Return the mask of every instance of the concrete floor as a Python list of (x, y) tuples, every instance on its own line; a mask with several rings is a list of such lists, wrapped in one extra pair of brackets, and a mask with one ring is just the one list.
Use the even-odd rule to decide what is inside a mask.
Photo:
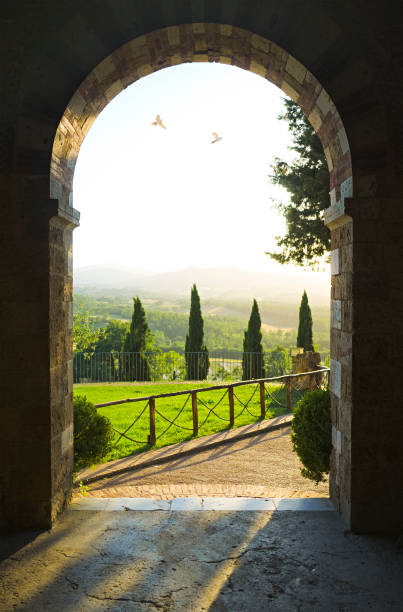
[(259, 512), (201, 511), (174, 512), (169, 510), (141, 511), (94, 511), (69, 509), (51, 532), (31, 533), (1, 537), (0, 568), (0, 608), (1, 612), (22, 611), (156, 611), (277, 611), (370, 610), (383, 611), (403, 609), (403, 550), (399, 550), (394, 540), (354, 535), (348, 532), (334, 511), (263, 511)]

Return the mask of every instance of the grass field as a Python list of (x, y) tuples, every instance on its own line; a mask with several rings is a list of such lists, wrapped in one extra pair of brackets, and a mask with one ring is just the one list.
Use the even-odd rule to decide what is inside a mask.
[[(149, 432), (149, 413), (146, 400), (114, 406), (99, 408), (99, 413), (107, 416), (117, 430), (123, 433), (143, 410), (143, 414), (126, 435), (136, 442), (122, 438), (104, 460), (108, 461), (150, 449), (147, 439)], [(192, 407), (190, 394), (173, 397), (156, 399), (156, 443), (153, 449), (186, 440), (193, 437)], [(87, 399), (95, 404), (104, 403), (116, 400), (162, 394), (191, 389), (200, 389), (211, 386), (211, 383), (192, 383), (160, 384), (110, 385), (74, 385), (74, 395), (85, 395)], [(229, 428), (229, 409), (228, 396), (225, 388), (198, 393), (199, 437)], [(260, 420), (260, 405), (259, 386), (257, 384), (234, 387), (235, 428)], [(272, 397), (266, 396), (266, 419), (286, 413), (285, 405), (286, 401), (286, 392), (283, 386), (273, 384), (268, 388)], [(174, 423), (187, 429), (181, 429), (173, 425), (165, 432), (170, 423), (162, 417), (173, 421), (181, 409), (183, 410)], [(292, 393), (292, 406), (300, 398), (302, 394)], [(245, 410), (241, 402), (245, 404), (250, 400)], [(215, 413), (207, 414), (212, 407)], [(115, 442), (119, 439), (116, 433)]]

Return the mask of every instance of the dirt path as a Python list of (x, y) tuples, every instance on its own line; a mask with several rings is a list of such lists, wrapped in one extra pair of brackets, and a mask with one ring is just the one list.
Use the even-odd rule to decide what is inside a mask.
[(176, 497), (209, 496), (284, 497), (328, 497), (328, 482), (316, 486), (313, 482), (303, 478), (300, 473), (301, 465), (297, 456), (292, 450), (289, 428), (278, 431), (273, 431), (238, 440), (189, 456), (173, 459), (166, 464), (147, 467), (115, 476), (95, 483), (90, 486), (88, 494), (95, 497), (153, 497), (159, 499), (171, 499)]

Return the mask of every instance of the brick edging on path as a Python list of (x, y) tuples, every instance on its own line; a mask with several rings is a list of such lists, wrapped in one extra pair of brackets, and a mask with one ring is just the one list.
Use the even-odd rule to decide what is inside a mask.
[[(84, 484), (91, 483), (125, 473), (156, 465), (160, 465), (175, 459), (210, 450), (218, 446), (257, 435), (289, 427), (293, 417), (291, 413), (282, 416), (239, 427), (229, 431), (220, 432), (153, 450), (119, 459), (101, 465), (94, 469), (85, 469), (77, 474), (74, 487), (78, 487), (80, 482)], [(161, 455), (165, 450), (165, 455)]]

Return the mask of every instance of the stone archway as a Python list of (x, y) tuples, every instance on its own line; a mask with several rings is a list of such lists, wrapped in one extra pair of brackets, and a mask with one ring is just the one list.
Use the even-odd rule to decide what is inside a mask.
[[(351, 157), (347, 136), (337, 109), (327, 93), (314, 76), (296, 59), (273, 42), (242, 29), (228, 25), (198, 23), (165, 28), (140, 37), (122, 46), (96, 66), (81, 84), (72, 97), (59, 124), (53, 144), (50, 183), (50, 195), (66, 211), (71, 211), (74, 168), (82, 142), (96, 118), (109, 102), (125, 88), (140, 78), (160, 69), (186, 62), (220, 62), (234, 65), (253, 72), (267, 79), (279, 87), (300, 106), (315, 129), (323, 145), (330, 173), (330, 195), (334, 210), (329, 210), (330, 226), (334, 216), (338, 218), (336, 226), (348, 220), (344, 214), (341, 220), (337, 210), (343, 206), (344, 198), (352, 196), (353, 183)], [(339, 491), (340, 453), (336, 450), (332, 476), (332, 491), (335, 502), (339, 503)], [(334, 393), (339, 397), (341, 380), (340, 363), (333, 358)], [(341, 300), (336, 300), (332, 311), (337, 320), (341, 309)], [(66, 229), (63, 238), (65, 244), (71, 245), (71, 229)], [(340, 242), (337, 228), (333, 233), (333, 243)], [(335, 423), (334, 438), (341, 435)], [(71, 274), (65, 281), (67, 286), (71, 286)], [(337, 259), (333, 252), (333, 268)]]
[(238, 27), (207, 23), (198, 23), (165, 28), (140, 37), (122, 46), (96, 66), (79, 87), (71, 99), (59, 124), (53, 144), (50, 186), (50, 197), (57, 199), (64, 208), (72, 205), (72, 184), (74, 169), (81, 143), (96, 118), (106, 105), (125, 88), (140, 78), (160, 69), (186, 62), (217, 62), (233, 65), (253, 72), (275, 84), (299, 105), (315, 129), (322, 143), (330, 171), (330, 192), (332, 205), (352, 195), (352, 172), (351, 155), (347, 136), (337, 109), (327, 93), (314, 76), (296, 59), (273, 42)]
[[(68, 497), (71, 486), (72, 455), (71, 306), (72, 277), (71, 230), (79, 219), (69, 201), (72, 175), (79, 146), (91, 122), (111, 97), (142, 74), (182, 61), (227, 61), (269, 77), (299, 103), (316, 127), (327, 153), (332, 175), (332, 204), (326, 218), (332, 232), (332, 320), (331, 327), (333, 444), (332, 497), (352, 530), (383, 531), (399, 527), (403, 513), (403, 427), (400, 353), (403, 342), (402, 248), (403, 174), (401, 20), (398, 3), (381, 12), (377, 2), (302, 3), (295, 0), (210, 2), (191, 0), (100, 3), (96, 0), (66, 5), (45, 0), (40, 3), (11, 3), (4, 9), (3, 64), (0, 133), (0, 232), (1, 310), (0, 387), (4, 417), (0, 431), (0, 518), (21, 526), (49, 527)], [(134, 52), (119, 60), (119, 52), (132, 46)], [(354, 170), (354, 198), (352, 194), (351, 166)]]

